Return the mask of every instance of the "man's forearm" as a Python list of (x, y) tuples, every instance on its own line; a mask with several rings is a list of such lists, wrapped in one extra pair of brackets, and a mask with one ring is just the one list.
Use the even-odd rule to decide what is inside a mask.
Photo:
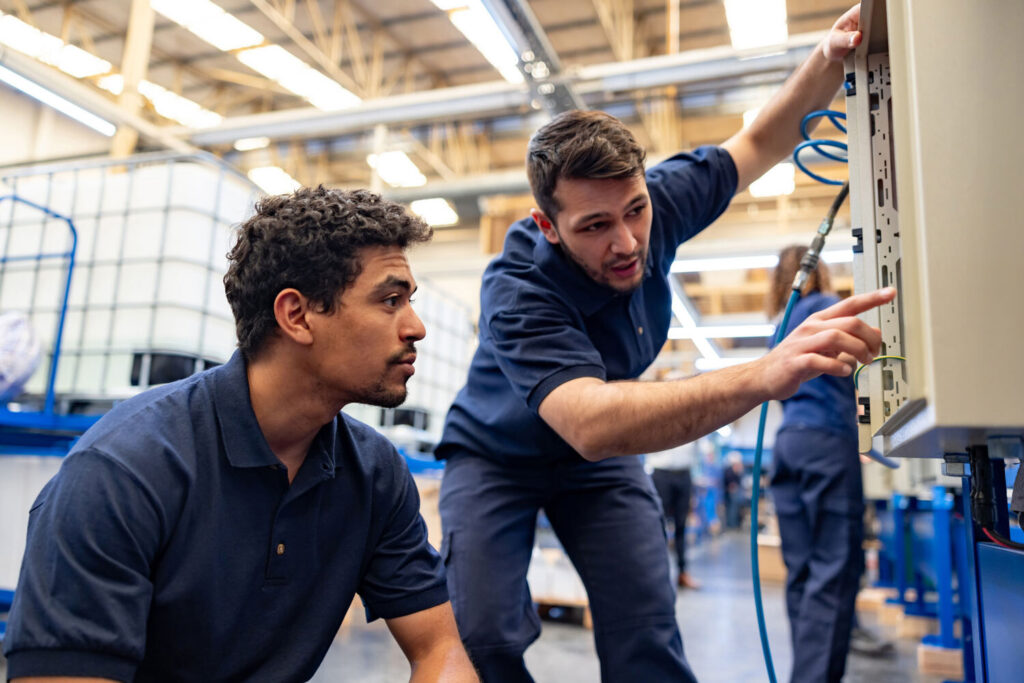
[[(831, 62), (825, 58), (823, 47), (820, 43), (808, 58), (790, 77), (779, 91), (763, 106), (754, 122), (722, 144), (733, 157), (740, 174), (738, 186), (741, 190), (791, 153), (796, 144), (801, 141), (800, 124), (803, 117), (811, 111), (828, 107), (842, 83), (843, 69), (841, 62)], [(819, 122), (814, 120), (812, 127)]]
[(541, 404), (541, 414), (586, 459), (599, 460), (616, 456), (660, 451), (694, 440), (732, 422), (769, 397), (759, 377), (759, 362), (755, 361), (682, 380), (663, 382), (604, 382), (591, 378), (574, 380), (559, 387)]
[(446, 647), (442, 644), (435, 648), (421, 659), (412, 663), (411, 683), (435, 683), (439, 681), (454, 683), (478, 683), (479, 679), (460, 641), (456, 638)]
[(824, 55), (823, 46), (819, 43), (808, 58), (791, 76), (776, 95), (763, 107), (751, 129), (751, 133), (758, 144), (777, 153), (778, 160), (786, 156), (801, 139), (799, 130), (801, 120), (808, 112), (829, 107), (842, 83), (844, 76), (842, 62), (829, 62)]

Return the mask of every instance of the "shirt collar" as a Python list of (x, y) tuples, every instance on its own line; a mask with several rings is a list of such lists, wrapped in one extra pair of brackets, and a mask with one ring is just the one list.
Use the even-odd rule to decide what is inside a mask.
[[(598, 283), (588, 276), (578, 265), (565, 255), (561, 248), (548, 242), (536, 228), (537, 236), (534, 251), (534, 259), (542, 273), (554, 282), (568, 297), (573, 305), (585, 316), (591, 316), (612, 300), (625, 295), (609, 287)], [(653, 253), (649, 246), (645, 266), (644, 281), (653, 273)]]
[[(280, 461), (272, 451), (262, 432), (252, 407), (244, 357), (241, 352), (236, 350), (227, 363), (213, 371), (214, 408), (228, 461), (235, 468), (267, 467), (281, 465)], [(318, 461), (316, 466), (323, 471), (333, 473), (337, 465), (335, 455), (337, 421), (341, 418), (337, 417), (322, 427), (312, 442), (306, 460)]]
[(251, 402), (244, 356), (237, 349), (227, 363), (214, 371), (214, 407), (228, 461), (235, 468), (267, 467), (281, 464), (269, 447), (256, 419)]

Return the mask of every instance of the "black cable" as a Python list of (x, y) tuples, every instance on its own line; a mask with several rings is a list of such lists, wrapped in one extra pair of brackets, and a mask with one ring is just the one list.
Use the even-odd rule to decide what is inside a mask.
[(1024, 544), (1018, 543), (1009, 539), (1004, 537), (993, 529), (989, 529), (983, 528), (982, 531), (991, 540), (1000, 546), (1012, 549), (1024, 551)]

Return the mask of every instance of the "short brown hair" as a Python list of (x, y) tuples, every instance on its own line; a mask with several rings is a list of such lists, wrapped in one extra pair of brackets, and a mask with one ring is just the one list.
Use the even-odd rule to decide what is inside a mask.
[(228, 254), (229, 267), (224, 279), (226, 295), (235, 317), (238, 346), (247, 359), (254, 358), (277, 328), (273, 302), (280, 291), (289, 287), (300, 291), (322, 313), (332, 313), (343, 292), (362, 272), (361, 248), (375, 246), (406, 246), (431, 239), (432, 231), (423, 221), (407, 212), (402, 206), (367, 190), (346, 191), (321, 187), (303, 187), (291, 194), (265, 197), (256, 206), (256, 214), (239, 226), (236, 242)]
[[(791, 292), (794, 279), (799, 269), (801, 260), (807, 250), (806, 246), (792, 245), (783, 249), (779, 254), (779, 261), (773, 274), (771, 288), (767, 301), (766, 307), (769, 318), (773, 318), (784, 309)], [(829, 270), (823, 261), (819, 260), (816, 268), (810, 275), (800, 295), (805, 296), (813, 292), (831, 293), (831, 283)]]
[(559, 179), (610, 179), (629, 178), (644, 172), (645, 152), (625, 125), (616, 118), (604, 112), (573, 110), (558, 115), (534, 134), (529, 143), (527, 155), (527, 170), (532, 191), (539, 208), (554, 222), (560, 209), (554, 195), (556, 185)]

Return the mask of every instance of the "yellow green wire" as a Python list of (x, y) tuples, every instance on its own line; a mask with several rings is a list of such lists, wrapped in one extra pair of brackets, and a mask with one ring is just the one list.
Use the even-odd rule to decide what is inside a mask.
[(861, 364), (856, 370), (853, 375), (853, 380), (855, 385), (855, 389), (859, 390), (858, 381), (859, 375), (863, 369), (872, 363), (882, 360), (893, 360), (906, 361), (905, 357), (894, 355), (883, 355), (875, 358), (868, 364)]

